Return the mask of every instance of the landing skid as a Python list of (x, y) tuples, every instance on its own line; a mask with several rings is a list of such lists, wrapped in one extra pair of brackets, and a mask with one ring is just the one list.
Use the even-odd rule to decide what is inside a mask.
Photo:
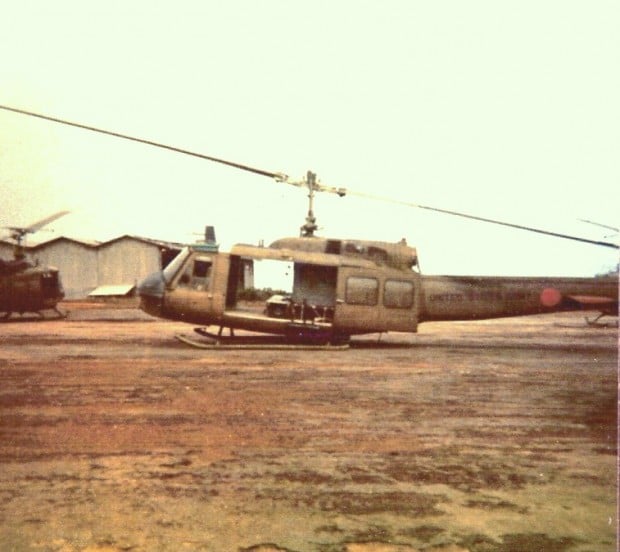
[(325, 339), (319, 340), (311, 337), (304, 339), (300, 338), (293, 340), (284, 336), (261, 335), (257, 336), (235, 336), (233, 330), (229, 336), (223, 336), (221, 328), (217, 335), (204, 328), (195, 328), (193, 331), (209, 340), (197, 340), (185, 335), (175, 335), (176, 339), (183, 343), (199, 349), (216, 350), (328, 350), (332, 351), (349, 349), (349, 343), (335, 344), (329, 344)]
[(62, 319), (66, 319), (69, 313), (63, 312), (56, 307), (49, 310), (53, 310), (56, 316), (47, 317), (43, 311), (28, 311), (35, 313), (39, 317), (29, 316), (23, 317), (24, 313), (19, 313), (19, 318), (11, 318), (12, 314), (15, 314), (12, 311), (6, 312), (0, 317), (0, 322), (27, 322), (46, 321), (50, 321)]
[(599, 329), (618, 328), (618, 319), (616, 316), (615, 320), (601, 321), (601, 318), (606, 317), (613, 317), (615, 316), (606, 313), (601, 313), (593, 319), (584, 316), (585, 321), (585, 325), (569, 324), (555, 324), (556, 327), (567, 328), (594, 328)]
[(593, 319), (589, 319), (585, 317), (586, 324), (590, 327), (601, 328), (618, 328), (618, 321), (617, 316), (615, 321), (604, 322), (599, 320), (605, 316), (611, 316), (605, 313), (600, 313), (597, 317)]

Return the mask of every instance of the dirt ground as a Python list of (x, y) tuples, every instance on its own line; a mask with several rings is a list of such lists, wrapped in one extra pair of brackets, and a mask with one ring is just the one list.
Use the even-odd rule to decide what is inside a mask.
[(9, 322), (0, 327), (0, 551), (270, 551), (369, 552), (414, 551), (445, 552), (616, 551), (617, 329), (584, 328), (582, 315), (562, 314), (466, 323), (429, 323), (416, 335), (368, 336), (346, 351), (201, 351), (174, 340), (177, 333), (193, 334), (190, 326), (154, 320), (133, 309), (71, 304), (69, 319), (51, 322)]

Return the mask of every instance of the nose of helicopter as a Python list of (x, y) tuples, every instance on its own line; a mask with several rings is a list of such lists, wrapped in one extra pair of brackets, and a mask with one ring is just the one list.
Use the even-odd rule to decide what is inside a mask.
[(140, 309), (149, 314), (156, 316), (161, 316), (165, 286), (165, 282), (162, 270), (151, 274), (144, 279), (138, 286), (138, 291), (140, 298)]

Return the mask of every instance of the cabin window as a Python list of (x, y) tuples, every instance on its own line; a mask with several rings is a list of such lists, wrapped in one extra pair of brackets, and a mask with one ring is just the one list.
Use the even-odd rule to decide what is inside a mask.
[(346, 284), (345, 299), (347, 304), (366, 305), (375, 306), (378, 301), (378, 291), (379, 287), (377, 279), (368, 277), (348, 277)]
[(414, 286), (411, 281), (395, 280), (389, 279), (385, 281), (383, 302), (385, 307), (394, 308), (400, 308), (407, 309), (412, 307), (414, 303)]

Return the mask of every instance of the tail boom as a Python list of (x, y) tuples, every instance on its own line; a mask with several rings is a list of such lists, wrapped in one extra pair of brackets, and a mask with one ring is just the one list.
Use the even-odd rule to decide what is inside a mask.
[(483, 319), (536, 314), (561, 311), (595, 310), (611, 314), (618, 312), (618, 277), (574, 278), (497, 277), (439, 276), (423, 276), (419, 321), (460, 320)]

